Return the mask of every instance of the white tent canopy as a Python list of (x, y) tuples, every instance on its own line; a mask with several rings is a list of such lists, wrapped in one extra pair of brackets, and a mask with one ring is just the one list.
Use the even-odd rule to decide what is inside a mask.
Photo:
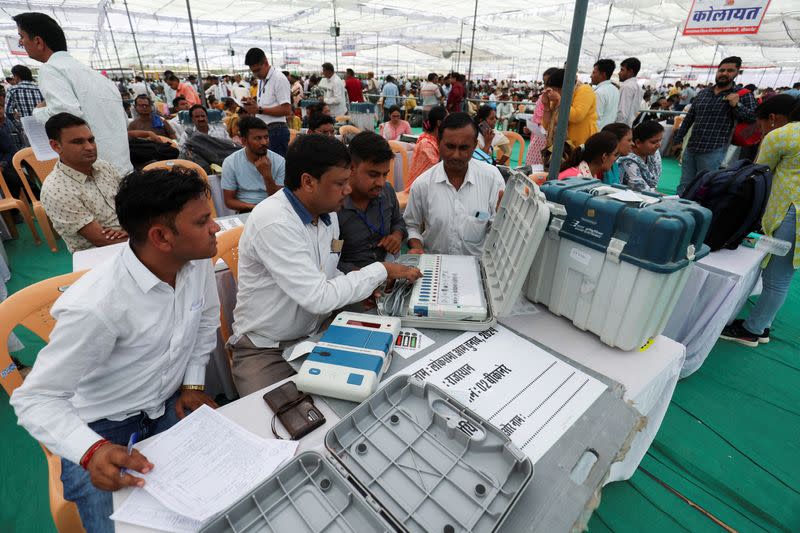
[[(405, 0), (339, 0), (332, 2), (309, 0), (190, 0), (201, 67), (206, 70), (244, 70), (243, 59), (247, 48), (260, 46), (277, 65), (292, 70), (317, 70), (324, 60), (361, 71), (371, 70), (379, 74), (424, 74), (430, 71), (467, 70), (474, 4), (471, 0), (448, 0), (411, 4)], [(749, 76), (766, 76), (767, 83), (781, 72), (785, 83), (800, 70), (800, 5), (797, 0), (772, 0), (758, 35), (689, 37), (679, 34), (693, 0), (601, 0), (590, 0), (579, 71), (589, 73), (603, 42), (602, 56), (619, 60), (636, 55), (643, 63), (642, 77), (661, 77), (675, 34), (679, 32), (670, 63), (670, 77), (693, 71), (704, 81), (707, 70), (696, 66), (713, 64), (728, 55), (741, 55), (746, 66), (761, 67)], [(536, 78), (545, 67), (563, 65), (566, 55), (574, 3), (564, 0), (507, 0), (503, 2), (479, 2), (473, 59), (473, 76)], [(96, 68), (118, 67), (112, 33), (123, 68), (140, 68), (123, 0), (1, 0), (0, 33), (13, 38), (17, 30), (11, 16), (24, 11), (40, 11), (55, 17), (65, 30), (72, 54)], [(144, 68), (196, 70), (185, 0), (128, 0), (128, 8)], [(18, 61), (35, 67), (33, 60), (12, 56), (7, 50), (0, 63), (5, 70)], [(342, 32), (336, 44), (330, 34), (335, 11)], [(356, 57), (341, 56), (344, 44), (355, 45)], [(609, 27), (603, 40), (607, 18)]]

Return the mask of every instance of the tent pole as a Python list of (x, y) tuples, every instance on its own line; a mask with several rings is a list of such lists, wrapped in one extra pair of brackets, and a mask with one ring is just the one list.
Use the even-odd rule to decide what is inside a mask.
[(601, 57), (605, 39), (607, 32), (613, 7), (613, 0), (609, 5), (609, 9), (607, 18), (602, 36), (597, 59), (599, 61)]
[(670, 50), (662, 77), (661, 84), (663, 86), (668, 69), (670, 64), (671, 58), (674, 48), (680, 29), (680, 27), (677, 27)]
[[(475, 0), (475, 5), (474, 9), (473, 22), (471, 42), (469, 59), (468, 72), (467, 78), (469, 84), (472, 80), (472, 68), (474, 45), (475, 34), (476, 28), (476, 24), (478, 4), (478, 0)], [(467, 96), (469, 96), (469, 91), (467, 91)]]
[(142, 61), (140, 54), (136, 37), (128, 7), (128, 4), (127, 0), (124, 0), (124, 4), (132, 35), (142, 76), (144, 76), (144, 69)]
[(234, 59), (232, 54), (231, 53), (233, 50), (230, 38), (228, 35), (229, 48), (228, 53), (231, 63), (231, 73), (234, 73), (235, 69)]
[(544, 40), (545, 38), (545, 34), (543, 31), (542, 36), (542, 40), (540, 48), (540, 52), (538, 61), (537, 72), (536, 80), (542, 79), (541, 78), (541, 66), (543, 51)]
[[(186, 0), (187, 12), (189, 20), (190, 29), (192, 40), (197, 71), (198, 78), (198, 82), (202, 84), (202, 77), (198, 53), (197, 48), (197, 44), (194, 31), (192, 15), (191, 16), (190, 0)], [(201, 98), (202, 105), (207, 106), (205, 95), (205, 91), (201, 90), (199, 92), (200, 99)]]
[(711, 72), (713, 69), (713, 65), (716, 60), (716, 55), (719, 47), (719, 43), (717, 43), (715, 47), (714, 54), (712, 57), (711, 68), (708, 70), (707, 75), (707, 83), (709, 83), (710, 82)]
[(767, 67), (764, 67), (762, 71), (762, 74), (760, 78), (759, 79), (758, 85), (760, 89), (764, 77), (766, 73)]
[(462, 52), (463, 33), (464, 23), (463, 18), (460, 21), (460, 33), (459, 40), (455, 69), (456, 73), (460, 68), (460, 59)]
[(336, 13), (336, 0), (332, 0), (333, 11), (334, 27), (334, 43), (335, 49), (334, 54), (336, 71), (338, 71), (338, 55), (339, 57), (338, 48), (338, 31)]
[(273, 44), (273, 42), (271, 30), (271, 24), (268, 24), (269, 39), (270, 49), (270, 64), (274, 65)]
[(779, 69), (779, 71), (774, 84), (776, 88), (777, 87), (778, 87), (781, 74), (782, 74), (783, 67), (781, 66)]
[(547, 180), (553, 180), (557, 179), (564, 146), (572, 101), (575, 87), (576, 77), (589, 0), (576, 0), (573, 17), (565, 72), (560, 101), (558, 120), (552, 151), (551, 161)]
[(107, 6), (104, 6), (105, 13), (107, 22), (109, 27), (109, 32), (111, 36), (113, 46), (120, 71), (120, 76), (122, 76), (122, 70), (123, 70), (115, 39), (113, 31), (108, 14)]
[(375, 76), (379, 75), (379, 32), (376, 32), (376, 48), (375, 69)]

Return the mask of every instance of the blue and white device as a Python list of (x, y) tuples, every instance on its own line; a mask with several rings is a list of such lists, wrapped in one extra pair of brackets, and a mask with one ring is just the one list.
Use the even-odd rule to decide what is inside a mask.
[(302, 365), (294, 380), (298, 389), (302, 391), (345, 400), (361, 402), (375, 391), (391, 360), (391, 353), (401, 327), (401, 318), (346, 312), (341, 312), (336, 317)]

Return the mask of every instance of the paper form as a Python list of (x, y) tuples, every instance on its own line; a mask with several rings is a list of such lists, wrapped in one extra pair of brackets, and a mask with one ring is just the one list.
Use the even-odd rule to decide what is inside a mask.
[(217, 233), (217, 235), (225, 231), (233, 229), (237, 227), (243, 226), (244, 224), (239, 217), (233, 217), (229, 218), (224, 218), (216, 219), (217, 224), (219, 225), (220, 229)]
[(140, 450), (155, 467), (145, 476), (145, 490), (172, 511), (196, 520), (205, 521), (234, 503), (262, 482), (286, 459), (294, 455), (298, 442), (260, 438), (219, 414), (209, 407), (204, 405), (153, 441), (145, 444)]
[(203, 522), (195, 520), (174, 512), (167, 508), (145, 490), (137, 487), (110, 518), (113, 520), (158, 530), (179, 533), (195, 533), (201, 529)]
[[(58, 154), (51, 148), (45, 129), (44, 125), (32, 116), (21, 117), (21, 122), (23, 129), (36, 158), (40, 161), (46, 161), (58, 158)], [(43, 181), (46, 176), (40, 176)]]
[(606, 389), (606, 385), (501, 326), (497, 326), (478, 333), (470, 332), (463, 334), (401, 372), (435, 384), (447, 392), (453, 391), (453, 396), (499, 428), (524, 452), (535, 462), (542, 457)]

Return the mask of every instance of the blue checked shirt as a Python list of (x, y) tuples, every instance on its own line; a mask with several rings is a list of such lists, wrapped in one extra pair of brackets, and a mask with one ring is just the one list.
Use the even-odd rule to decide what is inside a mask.
[(16, 119), (14, 115), (15, 110), (21, 117), (32, 115), (33, 111), (38, 103), (42, 102), (44, 99), (39, 89), (35, 83), (28, 81), (22, 81), (9, 89), (7, 94), (5, 112), (7, 117), (13, 122), (15, 126), (21, 130), (21, 125)]
[(728, 145), (736, 121), (751, 121), (755, 119), (756, 102), (751, 92), (740, 97), (737, 107), (733, 108), (725, 99), (729, 94), (735, 93), (741, 88), (737, 86), (715, 95), (713, 87), (701, 90), (693, 100), (689, 111), (673, 139), (673, 143), (680, 144), (690, 127), (694, 126), (687, 146), (688, 150), (697, 153), (707, 153)]

